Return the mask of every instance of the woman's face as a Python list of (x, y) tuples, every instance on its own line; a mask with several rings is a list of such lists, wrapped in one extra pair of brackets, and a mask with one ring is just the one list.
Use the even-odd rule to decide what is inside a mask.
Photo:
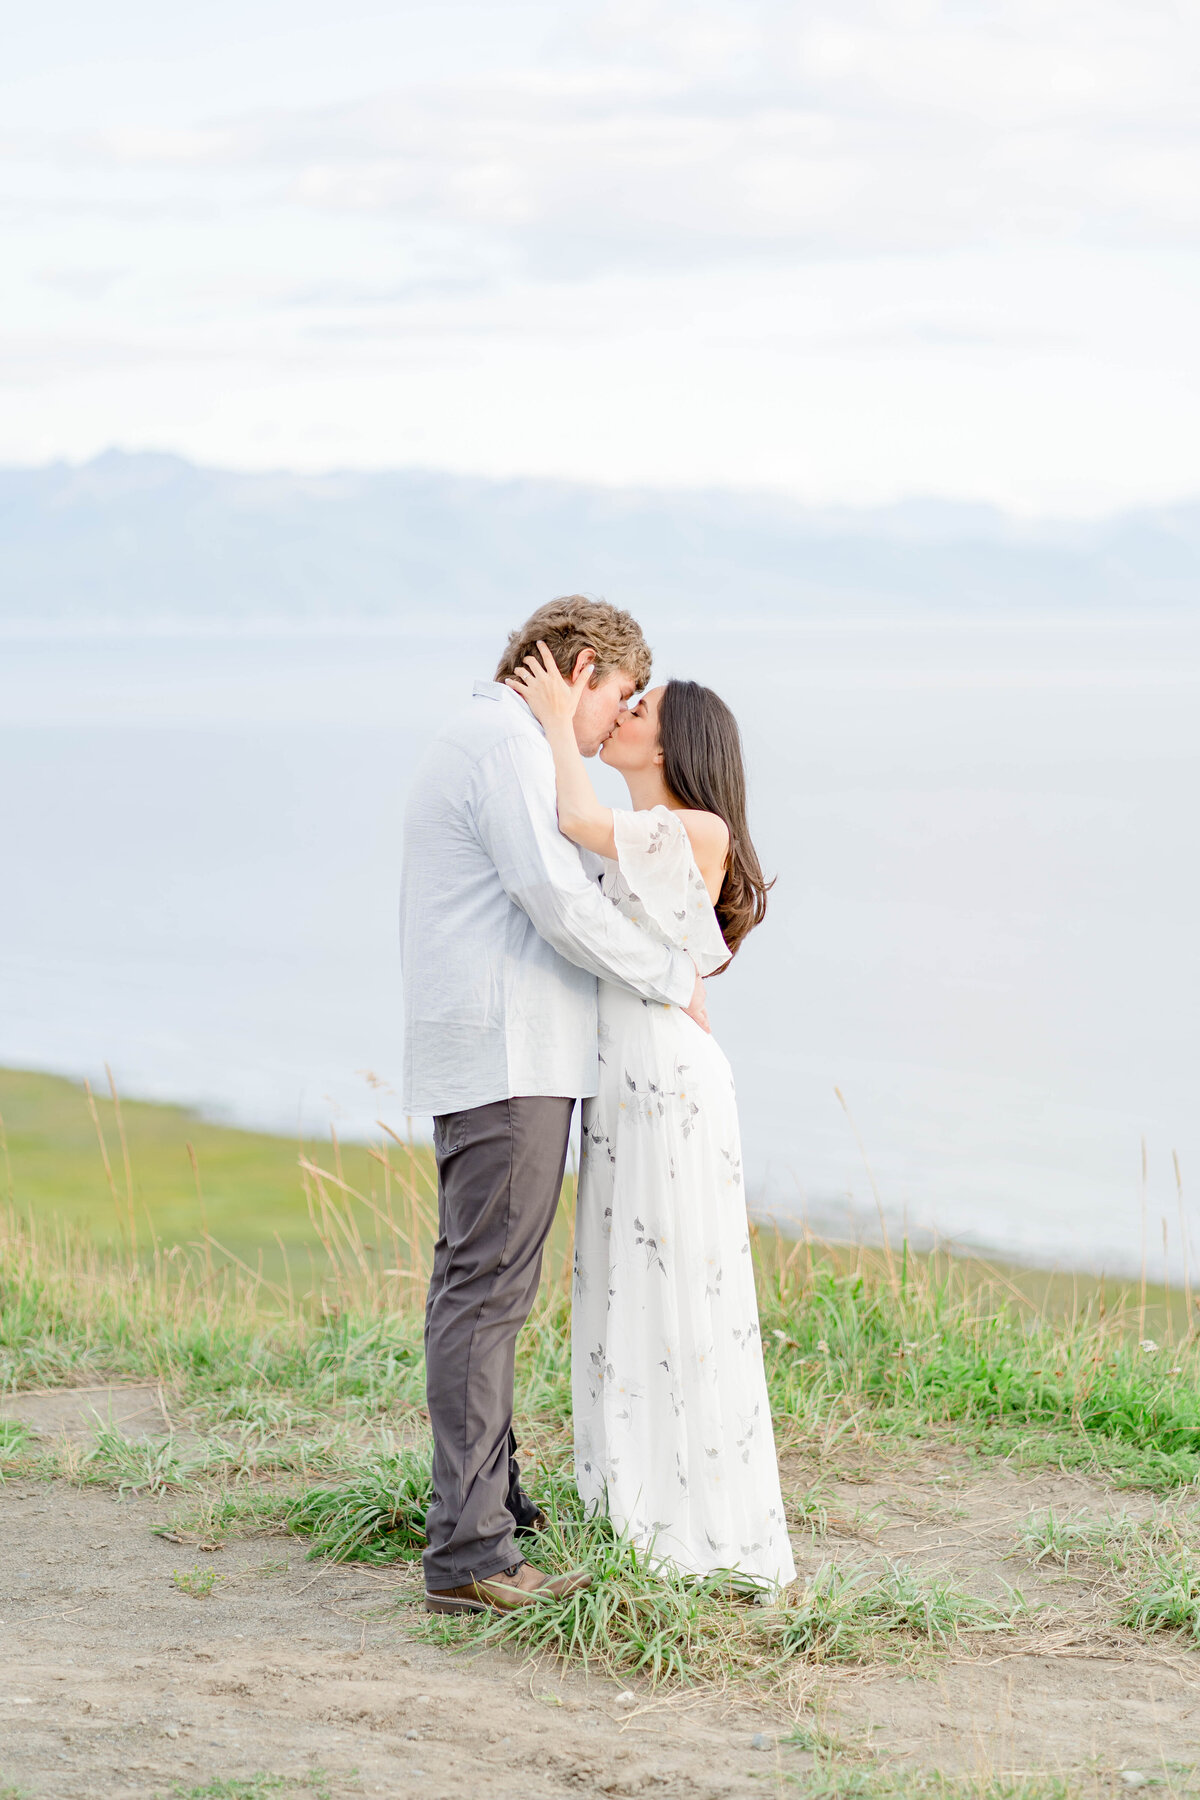
[(664, 690), (661, 686), (645, 692), (634, 708), (621, 712), (613, 731), (603, 744), (600, 751), (601, 761), (622, 772), (636, 772), (661, 764), (662, 754), (659, 744), (659, 701)]

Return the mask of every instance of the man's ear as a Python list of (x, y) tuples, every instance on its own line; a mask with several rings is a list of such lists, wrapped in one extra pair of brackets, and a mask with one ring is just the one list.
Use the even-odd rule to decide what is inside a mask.
[(572, 672), (571, 683), (572, 687), (576, 686), (585, 676), (589, 677), (596, 660), (595, 650), (589, 647), (579, 651), (575, 660)]

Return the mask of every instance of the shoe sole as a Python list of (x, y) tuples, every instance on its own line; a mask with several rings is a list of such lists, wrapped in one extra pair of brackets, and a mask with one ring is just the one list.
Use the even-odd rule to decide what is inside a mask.
[(478, 1614), (490, 1610), (484, 1602), (465, 1598), (451, 1598), (432, 1594), (427, 1591), (425, 1595), (425, 1608), (429, 1613), (450, 1615), (463, 1613)]
[(488, 1602), (465, 1598), (442, 1596), (425, 1591), (425, 1609), (436, 1614), (484, 1613), (489, 1611), (510, 1612), (522, 1607), (568, 1598), (589, 1588), (592, 1584), (590, 1579), (560, 1592), (542, 1590), (513, 1590), (522, 1596), (507, 1606), (498, 1601)]

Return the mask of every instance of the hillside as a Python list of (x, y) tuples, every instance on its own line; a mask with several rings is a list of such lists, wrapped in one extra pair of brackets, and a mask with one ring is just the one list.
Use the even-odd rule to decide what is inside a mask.
[(84, 465), (0, 471), (0, 620), (5, 623), (354, 618), (381, 620), (484, 613), (576, 588), (685, 617), (731, 609), (741, 616), (927, 608), (1006, 610), (1172, 608), (1193, 604), (1200, 589), (1200, 504), (1134, 513), (1091, 524), (1017, 523), (986, 507), (926, 501), (864, 511), (817, 511), (767, 495), (610, 490), (537, 481), (492, 482), (425, 471), (326, 474), (242, 473), (200, 468), (174, 456), (109, 452)]

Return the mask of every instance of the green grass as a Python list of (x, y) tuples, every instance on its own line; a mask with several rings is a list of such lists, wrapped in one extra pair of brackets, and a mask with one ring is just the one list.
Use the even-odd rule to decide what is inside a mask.
[(257, 1489), (241, 1489), (206, 1491), (179, 1505), (168, 1526), (156, 1528), (159, 1533), (187, 1534), (188, 1538), (219, 1547), (232, 1538), (282, 1531), (294, 1500), (289, 1496)]
[(1081, 1800), (1079, 1785), (1056, 1775), (1025, 1775), (1009, 1777), (990, 1775), (957, 1777), (908, 1769), (877, 1767), (866, 1768), (824, 1759), (809, 1774), (791, 1774), (784, 1777), (809, 1800)]
[(431, 1496), (429, 1459), (408, 1450), (381, 1458), (360, 1469), (344, 1473), (336, 1488), (311, 1488), (300, 1495), (285, 1517), (290, 1530), (311, 1538), (310, 1556), (325, 1555), (335, 1560), (381, 1563), (418, 1560), (425, 1542), (424, 1520)]
[(1156, 1557), (1130, 1587), (1115, 1615), (1116, 1622), (1142, 1634), (1165, 1632), (1182, 1636), (1194, 1643), (1200, 1643), (1200, 1560), (1195, 1553), (1179, 1552), (1172, 1556)]
[[(1011, 1296), (975, 1284), (952, 1261), (928, 1261), (895, 1286), (876, 1258), (848, 1272), (810, 1246), (802, 1254), (760, 1239), (757, 1247), (767, 1372), (780, 1444), (819, 1450), (827, 1467), (872, 1439), (905, 1445), (947, 1435), (977, 1452), (1092, 1469), (1114, 1481), (1167, 1493), (1200, 1478), (1200, 1372), (1195, 1343), (1176, 1349), (1169, 1364), (1141, 1353), (1120, 1315), (1086, 1309), (1066, 1322), (1033, 1317)], [(161, 1257), (134, 1282), (120, 1260), (83, 1241), (46, 1243), (13, 1218), (0, 1248), (0, 1389), (138, 1377), (166, 1383), (172, 1408), (209, 1431), (243, 1425), (245, 1458), (267, 1458), (267, 1444), (321, 1415), (354, 1422), (410, 1415), (423, 1403), (422, 1318), (416, 1303), (398, 1309), (386, 1278), (357, 1275), (330, 1261), (324, 1276), (281, 1303), (230, 1264), (207, 1273), (202, 1252)], [(549, 1280), (518, 1354), (518, 1408), (525, 1417), (560, 1429), (569, 1415), (569, 1305), (560, 1269)]]
[[(320, 1207), (314, 1223), (297, 1171), (302, 1152), (335, 1166), (331, 1147), (215, 1124), (179, 1107), (121, 1099), (120, 1115), (106, 1086), (93, 1095), (113, 1179), (110, 1185), (101, 1155), (97, 1127), (83, 1087), (53, 1075), (0, 1069), (0, 1112), (7, 1140), (8, 1172), (0, 1153), (0, 1200), (9, 1179), (17, 1205), (39, 1222), (61, 1221), (85, 1229), (97, 1243), (128, 1243), (130, 1209), (121, 1136), (123, 1126), (131, 1174), (132, 1216), (142, 1252), (157, 1239), (168, 1245), (198, 1240), (205, 1229), (240, 1255), (248, 1251), (256, 1268), (260, 1249), (273, 1272), (281, 1265), (276, 1232), (300, 1267), (309, 1249), (321, 1253)], [(360, 1143), (338, 1146), (342, 1177), (350, 1187), (384, 1205), (383, 1168)], [(423, 1184), (429, 1182), (433, 1164), (427, 1147), (413, 1150), (413, 1163)], [(358, 1209), (362, 1240), (374, 1243), (376, 1223), (367, 1205)], [(409, 1149), (392, 1144), (394, 1162), (408, 1173)], [(391, 1122), (403, 1133), (403, 1120)]]
[[(132, 1441), (102, 1427), (84, 1449), (39, 1452), (21, 1427), (0, 1426), (0, 1462), (128, 1491), (177, 1494), (207, 1541), (237, 1530), (292, 1530), (318, 1555), (383, 1563), (416, 1559), (428, 1490), (423, 1403), (422, 1300), (435, 1226), (427, 1157), (384, 1139), (371, 1148), (298, 1157), (297, 1146), (205, 1126), (172, 1108), (123, 1108), (133, 1194), (177, 1234), (142, 1232), (134, 1252), (120, 1132), (111, 1099), (98, 1107), (117, 1199), (109, 1191), (86, 1098), (65, 1082), (3, 1075), (14, 1204), (0, 1208), (0, 1391), (138, 1378), (160, 1384), (171, 1418), (194, 1438)], [(1172, 1343), (1169, 1307), (1157, 1326), (1163, 1349), (1147, 1352), (1143, 1300), (1098, 1284), (1073, 1283), (1069, 1302), (1039, 1278), (1028, 1290), (978, 1263), (781, 1241), (753, 1234), (767, 1375), (778, 1442), (817, 1461), (830, 1479), (929, 1442), (972, 1456), (1086, 1469), (1102, 1480), (1172, 1496), (1200, 1480), (1200, 1355), (1194, 1334)], [(664, 1680), (776, 1674), (788, 1663), (836, 1662), (917, 1650), (1012, 1624), (1020, 1602), (998, 1609), (938, 1582), (830, 1568), (777, 1610), (751, 1605), (726, 1577), (698, 1583), (663, 1575), (597, 1520), (583, 1520), (565, 1468), (570, 1408), (569, 1184), (534, 1313), (518, 1344), (518, 1434), (541, 1468), (533, 1486), (555, 1521), (544, 1551), (555, 1567), (586, 1561), (598, 1577), (593, 1589), (558, 1608), (432, 1629)], [(1117, 1596), (1140, 1630), (1196, 1632), (1190, 1544), (1164, 1522)], [(253, 1217), (257, 1231), (288, 1206), (292, 1245), (309, 1233), (312, 1261), (262, 1277), (255, 1253), (225, 1255), (209, 1196), (220, 1191), (226, 1227)], [(1066, 1567), (1084, 1557), (1111, 1575), (1120, 1546), (1110, 1521), (1106, 1549), (1090, 1525), (1048, 1517), (1030, 1528), (1025, 1554)], [(226, 1146), (230, 1186), (205, 1188), (207, 1208), (172, 1188), (184, 1131), (197, 1148)], [(792, 1504), (793, 1518), (815, 1538), (841, 1525), (820, 1488)], [(76, 1217), (100, 1219), (98, 1235), (54, 1216), (55, 1199), (78, 1184)]]
[(1017, 1541), (1033, 1562), (1060, 1566), (1065, 1570), (1082, 1565), (1117, 1573), (1141, 1566), (1150, 1558), (1200, 1549), (1200, 1526), (1190, 1518), (1182, 1518), (1160, 1511), (1147, 1519), (1137, 1519), (1124, 1512), (1114, 1516), (1100, 1516), (1087, 1512), (1061, 1516), (1052, 1509), (1028, 1519), (1019, 1532)]
[(913, 1440), (931, 1428), (948, 1427), (963, 1441), (996, 1454), (1100, 1470), (1113, 1479), (1165, 1491), (1200, 1478), (1200, 1360), (1195, 1339), (1153, 1357), (1138, 1347), (1134, 1307), (1108, 1309), (1098, 1286), (1069, 1318), (1040, 1315), (1004, 1282), (984, 1283), (949, 1258), (891, 1260), (863, 1255), (854, 1269), (841, 1269), (837, 1258), (807, 1246), (804, 1255), (776, 1255), (763, 1271), (761, 1299), (768, 1376), (775, 1415), (787, 1423), (796, 1442), (822, 1437), (832, 1447), (847, 1427)]
[(205, 1465), (204, 1458), (194, 1457), (186, 1462), (176, 1451), (173, 1439), (129, 1439), (115, 1429), (101, 1427), (96, 1430), (91, 1447), (82, 1459), (76, 1476), (82, 1484), (112, 1486), (120, 1495), (145, 1493), (156, 1494), (182, 1490)]
[(1092, 1581), (1107, 1607), (1113, 1623), (1146, 1635), (1173, 1633), (1200, 1644), (1200, 1519), (1191, 1511), (1178, 1515), (1160, 1508), (1149, 1519), (1139, 1520), (1125, 1514), (1105, 1518), (1088, 1512), (1064, 1517), (1051, 1510), (1026, 1522), (1017, 1538), (1021, 1548), (1035, 1563), (1056, 1565)]
[(602, 1518), (586, 1517), (565, 1467), (544, 1475), (537, 1491), (551, 1523), (539, 1541), (538, 1560), (550, 1569), (587, 1568), (593, 1575), (592, 1587), (563, 1601), (481, 1619), (434, 1623), (430, 1633), (445, 1642), (504, 1645), (533, 1656), (550, 1656), (620, 1677), (640, 1677), (651, 1685), (742, 1680), (779, 1684), (798, 1664), (856, 1663), (911, 1656), (978, 1633), (1010, 1630), (1027, 1611), (1018, 1595), (1005, 1608), (971, 1597), (944, 1580), (929, 1580), (894, 1568), (823, 1568), (806, 1588), (791, 1590), (783, 1605), (760, 1604), (770, 1597), (729, 1571), (698, 1578), (659, 1568)]
[(173, 1571), (173, 1582), (176, 1588), (194, 1598), (205, 1599), (210, 1597), (218, 1584), (223, 1578), (216, 1569), (205, 1568), (195, 1565), (191, 1570)]
[[(174, 1108), (127, 1103), (122, 1110), (134, 1198), (161, 1231), (155, 1249), (142, 1227), (136, 1282), (130, 1280), (125, 1175), (113, 1101), (96, 1101), (118, 1198), (110, 1196), (86, 1096), (69, 1082), (0, 1072), (16, 1213), (3, 1262), (4, 1304), (0, 1327), (0, 1389), (119, 1376), (162, 1379), (202, 1427), (253, 1426), (265, 1438), (300, 1428), (318, 1412), (365, 1420), (414, 1411), (423, 1401), (421, 1297), (434, 1229), (428, 1156), (391, 1143), (309, 1153), (300, 1169), (296, 1144), (207, 1125)], [(1067, 1312), (1062, 1291), (1033, 1280), (1027, 1293), (976, 1263), (783, 1244), (760, 1234), (756, 1243), (766, 1364), (778, 1435), (785, 1444), (819, 1448), (827, 1458), (869, 1436), (910, 1444), (934, 1432), (989, 1453), (1097, 1470), (1108, 1478), (1165, 1492), (1200, 1477), (1200, 1359), (1194, 1337), (1151, 1354), (1138, 1347), (1147, 1327), (1141, 1304), (1100, 1284), (1073, 1283)], [(525, 1417), (562, 1427), (569, 1417), (569, 1203), (561, 1212), (535, 1326), (522, 1334), (518, 1362), (519, 1406)], [(276, 1228), (286, 1244), (313, 1249), (312, 1265), (260, 1281), (247, 1218), (265, 1251)], [(191, 1187), (186, 1140), (200, 1152), (206, 1214)], [(60, 1222), (72, 1209), (98, 1229), (67, 1240)], [(222, 1230), (244, 1246), (240, 1264), (221, 1253)], [(209, 1155), (220, 1180), (204, 1174)]]
[(130, 1439), (118, 1431), (98, 1423), (89, 1446), (68, 1445), (47, 1453), (59, 1471), (81, 1484), (113, 1487), (120, 1494), (158, 1494), (194, 1491), (206, 1484), (225, 1484), (342, 1467), (349, 1461), (361, 1461), (361, 1453), (336, 1429), (311, 1438), (264, 1440), (256, 1433), (236, 1432), (230, 1436), (212, 1436), (180, 1449), (174, 1436)]
[(263, 1773), (244, 1779), (233, 1778), (226, 1780), (216, 1779), (203, 1785), (186, 1788), (176, 1785), (174, 1792), (182, 1800), (266, 1800), (267, 1796), (285, 1791), (295, 1791), (295, 1784), (282, 1777)]
[(0, 1420), (0, 1469), (8, 1462), (22, 1458), (31, 1443), (31, 1434), (28, 1428), (20, 1422), (11, 1420)]
[(566, 1470), (544, 1478), (537, 1492), (551, 1523), (539, 1540), (539, 1562), (551, 1569), (586, 1567), (593, 1575), (592, 1587), (561, 1602), (537, 1606), (461, 1624), (458, 1634), (480, 1644), (505, 1645), (534, 1656), (549, 1655), (612, 1674), (644, 1676), (651, 1684), (725, 1679), (762, 1673), (775, 1655), (759, 1630), (746, 1594), (727, 1575), (693, 1579), (659, 1568), (601, 1518), (587, 1519)]
[(247, 1778), (214, 1779), (206, 1784), (185, 1788), (177, 1783), (173, 1791), (178, 1800), (267, 1800), (268, 1796), (282, 1793), (307, 1794), (314, 1800), (331, 1800), (328, 1779), (323, 1770), (314, 1769), (301, 1777), (289, 1777), (261, 1772)]
[(1028, 1610), (1018, 1594), (1004, 1607), (973, 1597), (946, 1580), (922, 1581), (910, 1571), (892, 1568), (883, 1573), (828, 1564), (819, 1571), (801, 1600), (786, 1611), (779, 1638), (785, 1653), (824, 1663), (860, 1664), (879, 1657), (881, 1644), (893, 1655), (901, 1655), (912, 1646), (923, 1644), (943, 1647), (968, 1633), (1010, 1630)]

